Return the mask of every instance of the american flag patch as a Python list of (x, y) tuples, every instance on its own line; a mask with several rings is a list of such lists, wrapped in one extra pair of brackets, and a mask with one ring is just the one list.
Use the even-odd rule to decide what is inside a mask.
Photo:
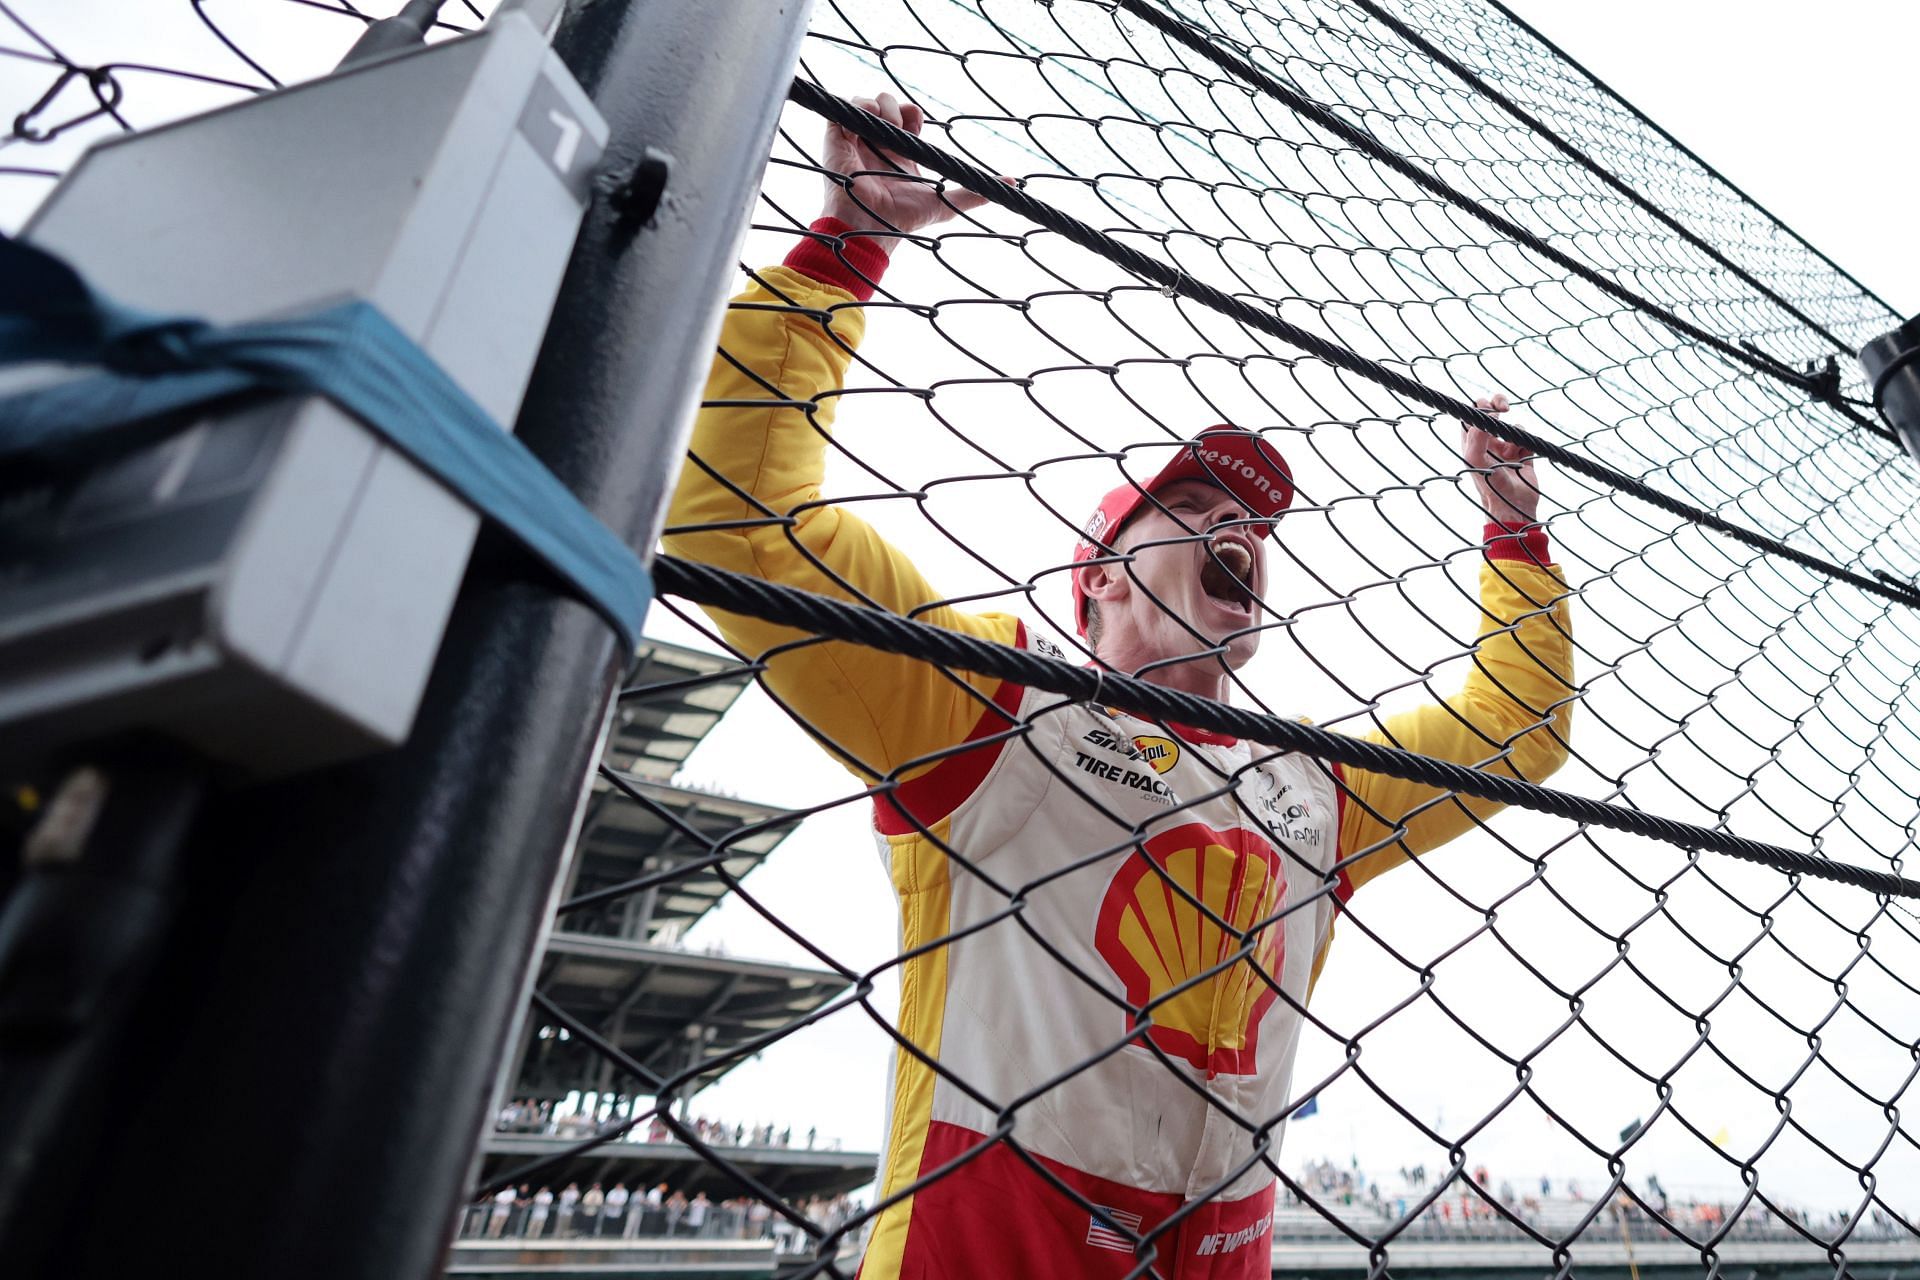
[[(1134, 1241), (1108, 1227), (1096, 1217), (1090, 1215), (1086, 1244), (1098, 1248), (1127, 1253), (1134, 1252)], [(1137, 1235), (1142, 1221), (1141, 1216), (1100, 1205), (1101, 1210), (1122, 1228)]]

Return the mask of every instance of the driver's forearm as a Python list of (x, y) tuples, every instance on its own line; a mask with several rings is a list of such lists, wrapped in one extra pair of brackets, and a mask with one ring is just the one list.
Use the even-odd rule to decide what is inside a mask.
[[(686, 462), (670, 508), (666, 553), (843, 599), (860, 598), (923, 621), (1010, 643), (1018, 626), (1010, 616), (970, 614), (934, 603), (940, 598), (907, 557), (856, 516), (820, 500), (828, 432), (865, 314), (846, 291), (820, 283), (790, 266), (761, 271), (759, 282), (732, 301)], [(775, 691), (863, 777), (911, 765), (922, 756), (967, 738), (984, 704), (929, 664), (834, 642), (804, 646), (773, 659), (766, 678)], [(711, 614), (728, 643), (751, 657), (804, 637), (806, 633), (722, 611)], [(999, 682), (968, 676), (972, 688), (990, 699)]]
[[(1471, 670), (1461, 690), (1440, 704), (1395, 715), (1366, 738), (1410, 751), (1534, 782), (1543, 781), (1565, 762), (1570, 741), (1574, 679), (1569, 596), (1559, 567), (1535, 562), (1546, 558), (1544, 537), (1519, 540), (1492, 539), (1479, 584), (1483, 617)], [(1343, 890), (1348, 892), (1390, 867), (1445, 843), (1504, 807), (1369, 771), (1349, 770), (1342, 775), (1351, 792), (1343, 804), (1339, 849), (1343, 858), (1369, 850), (1345, 867)]]

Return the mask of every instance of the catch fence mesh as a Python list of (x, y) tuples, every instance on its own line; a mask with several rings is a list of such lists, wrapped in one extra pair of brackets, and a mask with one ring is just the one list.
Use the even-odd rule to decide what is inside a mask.
[[(723, 567), (785, 565), (792, 585), (862, 603), (897, 599), (818, 538), (821, 513), (856, 513), (939, 587), (910, 611), (950, 627), (955, 614), (1015, 613), (1067, 659), (1020, 701), (963, 659), (875, 694), (896, 672), (850, 609), (806, 632), (717, 626), (688, 600), (789, 619), (793, 602), (663, 561), (665, 628), (736, 657), (798, 728), (856, 771), (778, 819), (889, 825), (904, 932), (877, 963), (787, 922), (802, 911), (728, 869), (752, 824), (715, 836), (609, 763), (601, 781), (676, 831), (683, 853), (564, 905), (562, 919), (706, 874), (848, 989), (800, 1019), (775, 1018), (677, 1072), (639, 1061), (582, 1012), (537, 995), (542, 1020), (627, 1072), (602, 1143), (659, 1121), (815, 1252), (808, 1270), (848, 1275), (871, 1234), (870, 1273), (964, 1263), (989, 1225), (1077, 1275), (1259, 1274), (1315, 1243), (1349, 1270), (1386, 1275), (1436, 1240), (1482, 1239), (1553, 1273), (1632, 1260), (1827, 1263), (1838, 1274), (1913, 1254), (1920, 1237), (1920, 1140), (1903, 1115), (1920, 1057), (1920, 939), (1903, 875), (1920, 796), (1915, 470), (1867, 409), (1852, 350), (1899, 317), (1496, 4), (1351, 0), (818, 0), (755, 220), (706, 418), (720, 445), (740, 431), (829, 439), (823, 489), (758, 492), (736, 457), (694, 455), (685, 483), (733, 493), (734, 518), (671, 527), (668, 552), (752, 546)], [(1165, 709), (1138, 725), (1122, 681), (1112, 750), (1093, 741), (1069, 582), (1074, 546), (1104, 492), (1151, 478), (1179, 442), (1218, 422), (1254, 431), (1287, 459), (1299, 493), (1267, 547), (1257, 656), (1230, 672), (1233, 702), (1270, 715), (1265, 745), (1229, 768)], [(17, 3), (0, 8), (0, 44), (13, 119), (0, 174), (20, 209), (89, 139), (323, 71), (373, 10), (301, 0), (250, 4), (180, 3), (166, 27), (78, 52)], [(880, 1178), (860, 1211), (821, 1222), (673, 1110), (689, 1084), (763, 1050), (803, 1063), (814, 1036), (851, 1021), (899, 1056)], [(1505, 777), (1565, 757), (1549, 788), (1681, 830), (1519, 798), (1494, 817), (1445, 785), (1387, 813), (1358, 848), (1301, 838), (1250, 792), (1279, 784), (1335, 799), (1328, 831), (1365, 792), (1283, 726), (1361, 735), (1455, 695), (1491, 641), (1520, 639), (1493, 682), (1528, 712), (1457, 761)], [(879, 274), (872, 239), (812, 228), (833, 169), (821, 143), (827, 118), (985, 204), (906, 238)], [(1458, 419), (1498, 392), (1514, 409), (1481, 425), (1539, 448), (1539, 514), (1566, 586), (1515, 560), (1492, 562), (1519, 606), (1484, 635), (1482, 521)], [(1209, 889), (1189, 825), (1207, 804), (1238, 805), (1252, 841), (1229, 840), (1228, 890)], [(772, 266), (803, 243), (876, 287), (864, 306)], [(884, 90), (925, 110), (919, 147), (849, 104)], [(804, 735), (771, 728), (777, 750), (705, 765), (745, 792)], [(1464, 834), (1347, 895), (1425, 822)], [(1050, 798), (1025, 826), (989, 822), (1021, 773)], [(628, 688), (630, 706), (739, 676), (739, 669)], [(1155, 791), (1152, 752), (1171, 749), (1206, 785)], [(1060, 830), (1056, 862), (1036, 865), (1017, 833)], [(495, 1177), (485, 1193), (565, 1168), (553, 1159)], [(1308, 1002), (1310, 963), (1337, 914), (1338, 936)], [(956, 815), (921, 780), (960, 776)], [(916, 874), (951, 885), (936, 918)], [(937, 707), (947, 737), (926, 726), (893, 722)], [(447, 28), (470, 27), (482, 11), (449, 4)], [(1378, 777), (1418, 777), (1419, 763), (1388, 759)], [(844, 379), (804, 352), (845, 351)], [(1570, 630), (1571, 680), (1552, 655)]]

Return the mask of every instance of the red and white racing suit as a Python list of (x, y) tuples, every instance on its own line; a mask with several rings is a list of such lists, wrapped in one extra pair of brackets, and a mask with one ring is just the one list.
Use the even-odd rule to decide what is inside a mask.
[[(878, 1197), (883, 1201), (946, 1169), (879, 1215), (862, 1269), (863, 1278), (1122, 1277), (1137, 1265), (1135, 1238), (1151, 1234), (1155, 1274), (1185, 1278), (1270, 1276), (1274, 1173), (1258, 1152), (1278, 1157), (1302, 1012), (1343, 902), (1366, 879), (1457, 834), (1498, 807), (1476, 801), (1433, 804), (1433, 789), (1131, 716), (848, 644), (805, 645), (771, 660), (769, 684), (863, 779), (900, 779), (876, 804), (875, 826), (901, 908), (901, 1036), (918, 1051), (897, 1054)], [(846, 599), (840, 580), (897, 613), (1006, 644), (1054, 650), (1014, 617), (947, 607), (906, 558), (851, 512), (820, 502), (826, 430), (864, 321), (859, 283), (828, 253), (809, 245), (735, 301), (714, 363), (703, 413), (669, 519), (668, 552)], [(1484, 621), (1476, 672), (1449, 702), (1400, 715), (1372, 736), (1422, 753), (1540, 779), (1564, 759), (1572, 672), (1566, 589), (1539, 532), (1495, 538), (1480, 582)], [(753, 656), (797, 638), (786, 628), (716, 612), (729, 643)]]

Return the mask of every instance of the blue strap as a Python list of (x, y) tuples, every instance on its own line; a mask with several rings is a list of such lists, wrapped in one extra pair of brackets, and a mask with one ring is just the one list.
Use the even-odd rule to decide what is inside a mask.
[(141, 312), (98, 296), (64, 260), (37, 248), (0, 236), (0, 365), (40, 360), (104, 366), (96, 375), (0, 398), (0, 463), (31, 453), (55, 453), (132, 440), (140, 423), (240, 393), (263, 390), (323, 395), (390, 442), (472, 508), (507, 531), (606, 618), (632, 653), (653, 592), (649, 573), (636, 553), (595, 518), (514, 436), (502, 429), (424, 352), (370, 304), (357, 300), (294, 319), (217, 327), (200, 320)]

